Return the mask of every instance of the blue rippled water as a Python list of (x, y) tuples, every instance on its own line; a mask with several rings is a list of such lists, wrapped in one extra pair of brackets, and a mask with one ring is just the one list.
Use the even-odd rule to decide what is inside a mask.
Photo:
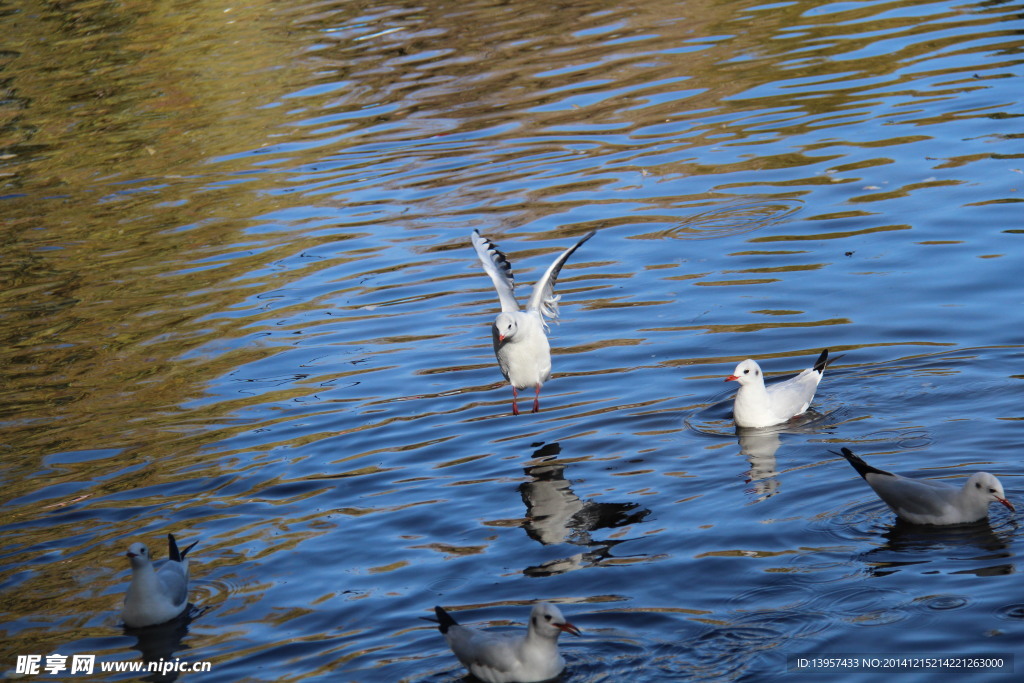
[[(847, 445), (877, 467), (958, 483), (975, 470), (993, 471), (1021, 510), (1022, 249), (1024, 7), (1014, 2), (545, 3), (250, 3), (243, 6), (25, 3), (3, 11), (3, 140), (0, 144), (2, 387), (3, 558), (4, 670), (13, 674), (19, 655), (95, 654), (100, 663), (172, 658), (212, 665), (182, 681), (460, 681), (465, 674), (428, 618), (438, 603), (463, 622), (522, 629), (532, 601), (553, 600), (585, 635), (561, 640), (569, 681), (774, 680), (792, 675), (795, 656), (1016, 655), (1024, 629), (1017, 556), (1019, 517), (996, 505), (988, 523), (933, 529), (901, 525), (834, 450)], [(541, 394), (541, 412), (515, 417), (489, 341), (498, 299), (468, 240), (474, 228), (496, 241), (513, 262), (521, 300), (557, 253), (595, 229), (559, 276), (562, 318), (552, 329), (554, 375)], [(192, 621), (142, 634), (123, 630), (118, 615), (130, 574), (124, 550), (143, 540), (162, 558), (166, 533), (192, 543)], [(774, 433), (735, 434), (726, 375), (750, 356), (774, 379), (809, 366), (823, 347), (838, 357), (819, 388), (812, 420)], [(814, 680), (865, 680), (865, 673), (816, 671)], [(935, 680), (936, 671), (920, 669), (899, 680)]]

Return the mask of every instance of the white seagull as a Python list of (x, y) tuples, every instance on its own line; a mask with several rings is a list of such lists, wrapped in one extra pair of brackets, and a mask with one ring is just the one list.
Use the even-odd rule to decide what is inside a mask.
[(1002, 485), (995, 476), (986, 472), (978, 472), (971, 475), (960, 488), (941, 481), (912, 479), (872, 467), (844, 446), (841, 453), (835, 453), (846, 458), (879, 497), (903, 520), (916, 524), (944, 525), (976, 522), (987, 518), (989, 502), (998, 502), (1015, 512), (1014, 506), (1006, 499)]
[(186, 610), (188, 599), (189, 563), (185, 556), (198, 540), (179, 552), (174, 536), (168, 533), (168, 560), (164, 562), (159, 571), (154, 570), (150, 553), (143, 543), (132, 544), (126, 554), (132, 565), (132, 579), (125, 597), (122, 617), (125, 625), (131, 628), (139, 628), (163, 623), (172, 620)]
[(740, 386), (735, 396), (733, 413), (736, 424), (744, 428), (761, 428), (783, 423), (807, 410), (828, 363), (828, 350), (824, 349), (812, 368), (805, 369), (795, 377), (766, 387), (760, 366), (753, 359), (747, 359), (737, 365), (732, 375), (728, 376), (724, 381), (737, 381)]
[(538, 603), (532, 609), (527, 634), (523, 636), (488, 632), (460, 625), (440, 606), (435, 607), (439, 628), (453, 652), (470, 673), (484, 683), (532, 683), (549, 680), (559, 675), (565, 669), (565, 663), (558, 650), (557, 640), (562, 631), (579, 636), (580, 632), (576, 626), (566, 621), (558, 608), (550, 603)]
[(557, 319), (559, 297), (553, 293), (559, 272), (573, 252), (594, 235), (594, 231), (589, 232), (573, 246), (563, 251), (536, 283), (525, 311), (520, 310), (514, 295), (514, 278), (509, 261), (493, 242), (474, 230), (471, 237), (473, 245), (498, 294), (502, 311), (496, 318), (492, 327), (493, 346), (501, 372), (513, 388), (513, 414), (518, 415), (518, 390), (528, 387), (535, 387), (534, 412), (539, 411), (539, 394), (543, 383), (549, 379), (551, 372), (550, 348), (546, 333), (547, 325), (544, 316)]

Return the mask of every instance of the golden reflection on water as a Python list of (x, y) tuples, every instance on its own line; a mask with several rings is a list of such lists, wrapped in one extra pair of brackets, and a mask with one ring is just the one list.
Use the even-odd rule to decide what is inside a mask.
[[(206, 317), (239, 307), (240, 299), (266, 288), (262, 281), (239, 287), (281, 244), (301, 248), (317, 241), (264, 237), (257, 243), (244, 235), (255, 217), (278, 209), (271, 178), (248, 177), (243, 184), (230, 179), (251, 166), (251, 159), (209, 166), (209, 159), (243, 150), (278, 125), (277, 115), (260, 106), (283, 97), (293, 85), (277, 69), (285, 45), (265, 37), (283, 33), (268, 8), (249, 7), (229, 12), (215, 4), (197, 4), (184, 13), (142, 2), (111, 9), (100, 4), (77, 3), (19, 12), (9, 17), (6, 72), (21, 106), (14, 117), (20, 139), (13, 141), (3, 164), (6, 215), (4, 270), (8, 281), (0, 296), (0, 305), (8, 314), (1, 363), (17, 401), (7, 413), (32, 417), (6, 431), (9, 442), (21, 451), (42, 453), (96, 447), (138, 447), (155, 459), (183, 448), (165, 432), (181, 420), (180, 404), (202, 397), (205, 382), (238, 366), (272, 354), (274, 350), (250, 347), (186, 361), (185, 353), (231, 335), (227, 320), (214, 325)], [(232, 408), (209, 403), (195, 419), (213, 424)], [(120, 434), (126, 419), (132, 422), (131, 437)]]

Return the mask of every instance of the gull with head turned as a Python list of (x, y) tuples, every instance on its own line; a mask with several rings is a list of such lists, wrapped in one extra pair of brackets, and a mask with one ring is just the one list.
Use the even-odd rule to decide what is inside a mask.
[(549, 603), (538, 603), (532, 609), (526, 635), (487, 632), (458, 624), (442, 607), (435, 607), (439, 630), (456, 656), (472, 675), (485, 683), (532, 683), (549, 680), (559, 675), (565, 669), (565, 663), (558, 650), (557, 641), (562, 632), (580, 636), (579, 629), (567, 621), (557, 607)]
[(168, 534), (168, 560), (163, 563), (158, 571), (154, 569), (151, 556), (147, 547), (141, 543), (132, 544), (126, 554), (130, 561), (132, 570), (132, 578), (125, 597), (122, 618), (128, 628), (139, 628), (164, 623), (176, 618), (184, 612), (188, 604), (189, 563), (185, 556), (198, 541), (197, 540), (180, 552), (173, 535)]
[(985, 472), (973, 473), (960, 488), (941, 481), (909, 478), (870, 466), (845, 446), (838, 455), (844, 457), (855, 469), (882, 500), (902, 519), (913, 524), (934, 525), (946, 525), (976, 522), (987, 518), (989, 503), (998, 502), (1014, 512), (1016, 507), (1006, 498), (1001, 482), (992, 474)]

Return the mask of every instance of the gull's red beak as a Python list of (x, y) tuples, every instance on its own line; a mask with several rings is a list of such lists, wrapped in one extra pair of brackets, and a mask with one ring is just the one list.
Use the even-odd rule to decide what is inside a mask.
[(1010, 503), (1007, 499), (1003, 498), (996, 498), (998, 501), (1011, 510), (1015, 512), (1015, 508), (1012, 503)]
[(581, 634), (580, 629), (576, 627), (576, 626), (569, 622), (567, 622), (560, 624), (555, 624), (559, 629), (565, 632), (570, 633), (576, 636), (580, 636)]
[(129, 558), (133, 558), (136, 557), (136, 554), (134, 553), (129, 550), (129, 551), (126, 552), (125, 556)]
[(727, 377), (724, 381), (735, 381), (739, 379), (739, 377), (735, 375), (731, 375)]

